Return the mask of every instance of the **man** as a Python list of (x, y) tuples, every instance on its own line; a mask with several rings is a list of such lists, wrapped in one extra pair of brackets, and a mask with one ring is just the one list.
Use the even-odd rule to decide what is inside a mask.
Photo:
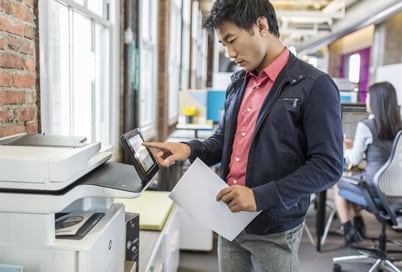
[(244, 69), (233, 74), (227, 90), (223, 117), (213, 135), (204, 141), (193, 140), (186, 143), (145, 143), (146, 146), (159, 148), (158, 161), (162, 166), (170, 166), (177, 160), (193, 160), (198, 157), (210, 166), (221, 162), (221, 176), (230, 186), (220, 191), (216, 197), (218, 201), (224, 201), (232, 212), (245, 211), (263, 211), (231, 242), (220, 236), (218, 242), (218, 255), (220, 271), (224, 272), (265, 271), (298, 271), (298, 251), (306, 212), (309, 206), (310, 195), (328, 188), (335, 184), (341, 176), (343, 160), (343, 137), (340, 113), (339, 93), (335, 85), (328, 75), (297, 59), (280, 41), (275, 11), (269, 0), (216, 0), (204, 25), (211, 31), (215, 31), (220, 43), (226, 48), (228, 56)]

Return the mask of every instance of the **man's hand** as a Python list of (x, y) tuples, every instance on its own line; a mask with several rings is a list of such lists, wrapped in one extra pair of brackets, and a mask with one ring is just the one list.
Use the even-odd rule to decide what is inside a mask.
[(216, 197), (217, 201), (222, 200), (229, 208), (232, 212), (247, 211), (256, 211), (257, 208), (253, 191), (249, 188), (244, 186), (234, 185), (223, 189), (218, 193)]
[(184, 161), (189, 157), (191, 153), (191, 149), (189, 145), (181, 143), (171, 142), (167, 142), (163, 143), (159, 142), (144, 142), (143, 145), (150, 148), (154, 148), (158, 150), (156, 157), (158, 163), (162, 166), (168, 167), (175, 164), (176, 161)]

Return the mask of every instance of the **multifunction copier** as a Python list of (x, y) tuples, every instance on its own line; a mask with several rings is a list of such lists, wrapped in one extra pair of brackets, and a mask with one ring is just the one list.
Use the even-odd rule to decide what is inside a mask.
[(138, 197), (143, 189), (139, 185), (135, 170), (131, 165), (118, 163), (109, 161), (111, 152), (100, 152), (100, 143), (87, 143), (84, 137), (57, 136), (36, 134), (20, 134), (10, 137), (0, 138), (0, 264), (18, 265), (26, 272), (107, 272), (124, 271), (125, 251), (125, 217), (124, 206), (113, 201), (114, 197), (125, 198)]

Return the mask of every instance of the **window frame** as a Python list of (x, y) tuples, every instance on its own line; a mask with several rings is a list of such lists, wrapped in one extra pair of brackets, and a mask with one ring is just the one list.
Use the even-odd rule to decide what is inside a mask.
[[(147, 71), (150, 73), (150, 78), (156, 78), (158, 74), (157, 66), (158, 64), (158, 38), (157, 34), (158, 18), (158, 1), (154, 0), (140, 0), (139, 3), (139, 57), (140, 61), (139, 88), (139, 98), (138, 102), (139, 112), (139, 118), (138, 120), (141, 131), (145, 139), (151, 139), (157, 135), (157, 116), (156, 112), (157, 102), (157, 80), (151, 80), (151, 82), (144, 82), (144, 72)], [(149, 122), (144, 122), (144, 118), (141, 113), (145, 111), (141, 108), (144, 107), (150, 112)], [(149, 53), (153, 55), (151, 62), (145, 63), (147, 59), (142, 56)], [(150, 93), (144, 93), (144, 84), (151, 84), (150, 89)], [(141, 104), (146, 99), (142, 96), (147, 96), (146, 100), (150, 101), (149, 104)], [(150, 65), (150, 69), (144, 70), (147, 65)]]
[[(110, 12), (101, 16), (72, 0), (39, 0), (39, 16), (41, 19), (39, 22), (39, 40), (40, 44), (39, 48), (40, 62), (40, 106), (41, 128), (42, 133), (48, 133), (52, 130), (49, 117), (51, 113), (50, 96), (50, 79), (47, 73), (52, 60), (49, 51), (50, 44), (49, 39), (50, 35), (49, 31), (50, 13), (50, 7), (53, 2), (64, 5), (68, 7), (69, 21), (74, 11), (88, 18), (91, 22), (91, 35), (94, 35), (99, 26), (108, 28), (109, 34), (109, 48), (107, 62), (110, 63), (110, 68), (107, 74), (109, 78), (109, 85), (104, 87), (108, 92), (109, 98), (108, 102), (109, 106), (104, 114), (108, 119), (108, 124), (109, 130), (107, 143), (105, 139), (94, 139), (93, 141), (102, 142), (102, 150), (111, 150), (114, 156), (118, 156), (119, 150), (119, 91), (112, 90), (119, 90), (119, 42), (120, 0), (104, 0), (103, 3), (105, 12)], [(91, 134), (96, 136), (96, 125), (93, 125)], [(68, 58), (72, 59), (72, 49), (70, 48)], [(73, 121), (69, 119), (69, 127)], [(99, 66), (104, 61), (99, 61)], [(71, 35), (71, 27), (68, 34)], [(95, 74), (98, 68), (94, 68)], [(70, 67), (70, 78), (72, 77)], [(72, 86), (69, 86), (70, 93)], [(88, 1), (84, 1), (85, 6)], [(96, 50), (93, 54), (98, 54)], [(91, 104), (95, 104), (92, 99)], [(97, 42), (94, 38), (93, 42)]]

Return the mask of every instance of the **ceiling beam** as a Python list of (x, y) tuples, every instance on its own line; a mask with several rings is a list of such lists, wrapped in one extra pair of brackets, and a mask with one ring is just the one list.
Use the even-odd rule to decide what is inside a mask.
[(378, 24), (397, 13), (402, 11), (402, 1), (398, 0), (383, 0), (379, 1), (375, 0), (369, 0), (367, 1), (363, 1), (358, 3), (349, 10), (348, 9), (347, 15), (344, 19), (334, 23), (331, 34), (317, 35), (311, 39), (305, 40), (300, 44), (295, 46), (297, 53), (301, 55), (305, 55), (314, 53), (323, 47), (346, 35), (372, 24)]
[(313, 11), (299, 11), (291, 10), (287, 11), (283, 10), (278, 10), (276, 13), (279, 18), (283, 17), (286, 18), (295, 18), (299, 17), (310, 18), (325, 18), (340, 19), (344, 17), (346, 12), (342, 11), (334, 12)]

